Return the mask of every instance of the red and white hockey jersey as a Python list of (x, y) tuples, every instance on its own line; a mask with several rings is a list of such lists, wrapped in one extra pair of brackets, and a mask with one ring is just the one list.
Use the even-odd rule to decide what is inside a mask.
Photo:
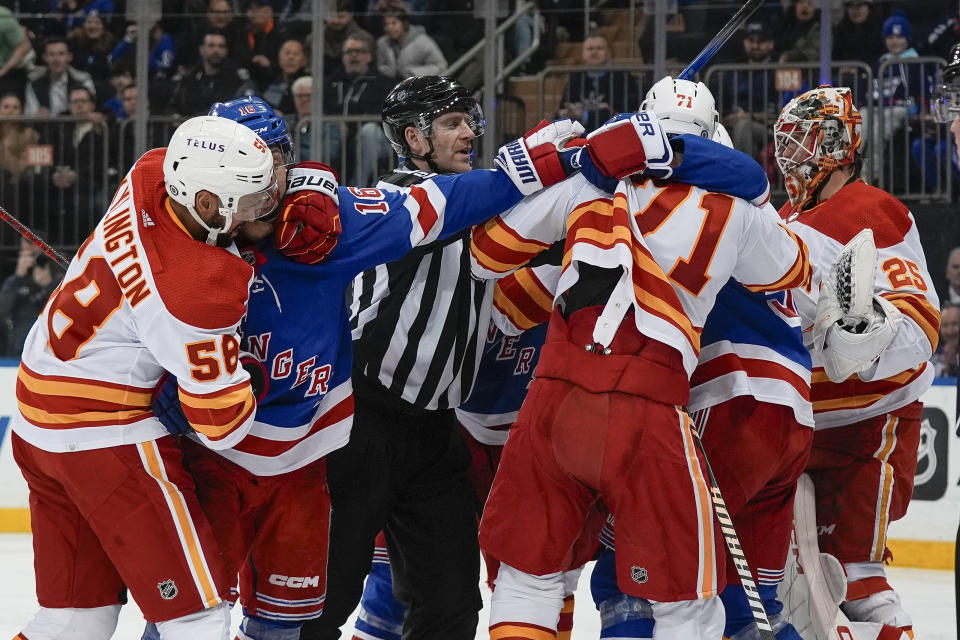
[(243, 438), (254, 421), (255, 405), (247, 373), (238, 364), (239, 347), (238, 326), (245, 312), (252, 269), (235, 250), (210, 246), (192, 238), (170, 207), (164, 188), (162, 167), (164, 149), (150, 151), (137, 162), (120, 185), (108, 211), (73, 258), (65, 276), (28, 335), (23, 352), (16, 392), (19, 410), (13, 419), (13, 431), (32, 445), (51, 452), (67, 452), (138, 443), (168, 435), (150, 409), (155, 388), (166, 370), (177, 376), (183, 412), (203, 442), (212, 448), (228, 448)]
[(932, 382), (935, 373), (928, 362), (937, 345), (940, 319), (938, 297), (932, 286), (914, 219), (908, 208), (888, 193), (857, 180), (843, 187), (829, 199), (806, 211), (796, 212), (788, 203), (779, 212), (788, 226), (809, 245), (815, 266), (812, 292), (796, 292), (794, 297), (806, 332), (815, 320), (820, 281), (844, 245), (864, 228), (872, 228), (879, 255), (874, 291), (888, 300), (903, 314), (894, 340), (871, 369), (840, 383), (831, 383), (814, 353), (811, 395), (817, 428), (837, 427), (884, 414), (918, 400)]
[(569, 289), (578, 279), (577, 264), (582, 262), (604, 268), (622, 267), (623, 273), (597, 326), (594, 336), (600, 344), (611, 338), (627, 310), (632, 307), (639, 332), (680, 350), (688, 376), (695, 368), (700, 347), (700, 332), (720, 288), (733, 276), (751, 291), (770, 291), (809, 286), (811, 271), (805, 245), (774, 217), (742, 200), (683, 184), (648, 180), (622, 181), (612, 200), (578, 175), (530, 197), (474, 232), (472, 251), (475, 273), (486, 278), (507, 272), (566, 235), (566, 247), (557, 295)]

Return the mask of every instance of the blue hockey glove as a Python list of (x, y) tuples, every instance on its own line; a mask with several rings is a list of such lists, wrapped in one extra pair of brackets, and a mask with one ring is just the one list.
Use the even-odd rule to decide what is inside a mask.
[(179, 398), (179, 389), (176, 376), (165, 374), (153, 399), (152, 408), (155, 415), (168, 432), (174, 435), (183, 435), (194, 431), (185, 416)]

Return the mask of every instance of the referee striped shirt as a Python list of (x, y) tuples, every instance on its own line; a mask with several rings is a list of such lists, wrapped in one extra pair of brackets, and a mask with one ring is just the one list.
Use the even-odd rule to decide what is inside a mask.
[[(452, 408), (463, 404), (472, 389), (491, 317), (494, 281), (473, 279), (470, 266), (470, 233), (469, 229), (450, 238), (416, 249), (402, 259), (370, 269), (357, 276), (348, 292), (354, 348), (354, 372), (376, 381), (407, 402), (420, 409), (433, 410)], [(433, 174), (400, 168), (379, 182), (377, 187), (385, 191), (418, 183)]]

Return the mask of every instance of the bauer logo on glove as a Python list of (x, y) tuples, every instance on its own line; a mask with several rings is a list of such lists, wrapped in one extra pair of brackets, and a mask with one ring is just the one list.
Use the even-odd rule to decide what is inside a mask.
[(643, 111), (627, 115), (619, 114), (587, 136), (587, 147), (591, 157), (598, 169), (606, 175), (620, 179), (639, 172), (651, 178), (669, 178), (672, 174), (673, 151), (666, 134), (663, 130), (657, 117), (653, 112)]
[(342, 229), (339, 211), (338, 178), (333, 169), (319, 162), (304, 162), (290, 170), (288, 174), (288, 187), (276, 225), (274, 244), (288, 258), (304, 264), (315, 264), (320, 262), (336, 247)]

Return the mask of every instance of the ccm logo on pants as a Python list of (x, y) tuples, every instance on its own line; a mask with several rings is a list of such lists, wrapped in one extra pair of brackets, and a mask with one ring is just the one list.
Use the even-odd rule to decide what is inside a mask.
[(274, 585), (281, 586), (285, 586), (293, 588), (302, 588), (319, 587), (319, 576), (307, 577), (289, 577), (272, 573), (269, 578), (269, 582)]

